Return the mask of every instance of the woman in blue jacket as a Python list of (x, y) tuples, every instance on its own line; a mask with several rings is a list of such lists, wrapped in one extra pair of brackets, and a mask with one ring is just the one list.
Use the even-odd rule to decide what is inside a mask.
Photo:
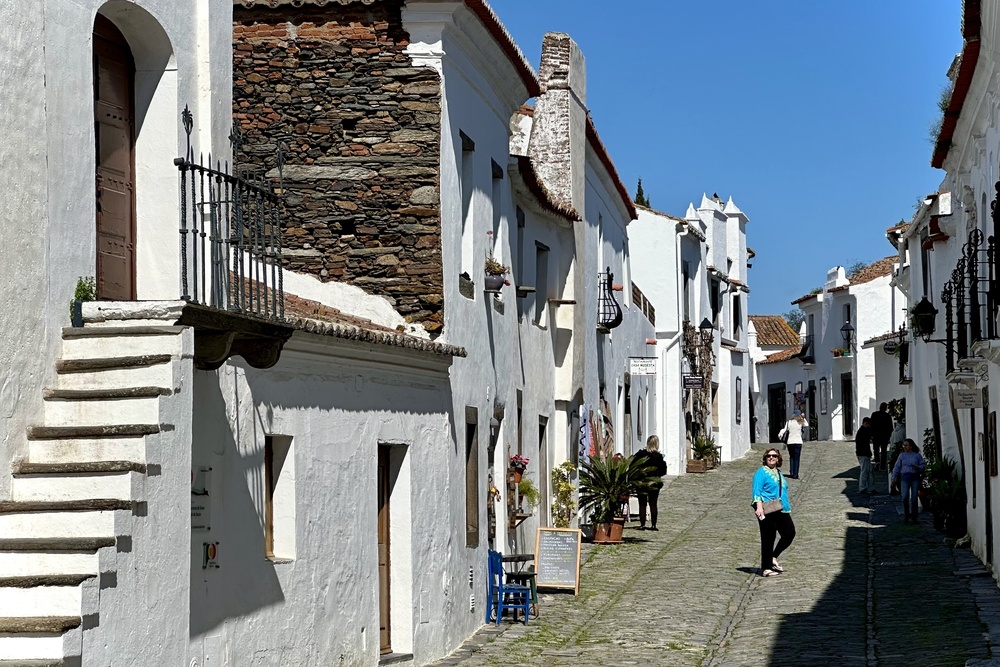
[[(787, 494), (787, 483), (779, 469), (782, 463), (782, 457), (777, 449), (769, 448), (763, 455), (762, 466), (754, 473), (752, 489), (753, 506), (758, 520), (761, 542), (761, 575), (766, 577), (777, 575), (785, 571), (777, 559), (791, 544), (795, 536), (795, 527), (790, 514), (791, 510)], [(765, 506), (770, 500), (772, 506), (780, 504), (780, 510), (765, 512)], [(776, 535), (781, 537), (775, 545)]]

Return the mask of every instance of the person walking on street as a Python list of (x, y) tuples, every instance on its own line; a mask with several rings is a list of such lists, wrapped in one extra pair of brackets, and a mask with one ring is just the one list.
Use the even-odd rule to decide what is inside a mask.
[(875, 494), (874, 477), (872, 470), (872, 431), (870, 418), (866, 417), (862, 421), (861, 426), (855, 436), (855, 448), (860, 470), (858, 483), (859, 493)]
[(926, 468), (926, 464), (915, 442), (909, 438), (903, 440), (903, 451), (898, 457), (892, 472), (892, 481), (899, 481), (901, 489), (901, 496), (904, 513), (904, 522), (918, 523), (918, 494), (921, 476)]
[[(650, 487), (637, 494), (639, 509), (640, 530), (646, 530), (647, 504), (649, 509), (650, 525), (650, 530), (657, 531), (656, 527), (658, 514), (657, 502), (660, 490), (663, 486), (663, 479), (657, 479)], [(657, 435), (651, 435), (647, 440), (646, 448), (638, 451), (632, 458), (637, 459), (644, 459), (653, 470), (657, 478), (661, 478), (668, 472), (664, 457), (659, 451), (659, 440)]]
[(888, 413), (888, 403), (882, 402), (879, 407), (879, 409), (871, 414), (872, 441), (874, 445), (875, 463), (878, 470), (884, 471), (888, 470), (886, 457), (888, 445), (893, 431), (893, 421), (891, 417)]
[(786, 443), (790, 458), (790, 464), (788, 478), (794, 479), (798, 479), (799, 475), (800, 458), (804, 437), (807, 432), (808, 425), (807, 421), (799, 410), (795, 410), (791, 419), (789, 419), (785, 426), (779, 434), (779, 437)]
[[(795, 536), (795, 529), (787, 494), (787, 483), (780, 471), (782, 460), (780, 452), (774, 448), (770, 448), (763, 454), (762, 465), (754, 474), (752, 484), (752, 501), (760, 533), (761, 547), (761, 576), (768, 577), (781, 574), (785, 571), (777, 559), (791, 544)], [(775, 544), (776, 535), (780, 537), (779, 541)]]

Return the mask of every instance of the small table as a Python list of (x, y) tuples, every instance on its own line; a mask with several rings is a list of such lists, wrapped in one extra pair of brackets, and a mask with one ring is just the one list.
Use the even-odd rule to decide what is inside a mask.
[(533, 570), (524, 570), (525, 563), (533, 562), (535, 558), (534, 554), (507, 554), (502, 557), (502, 563), (509, 563), (517, 565), (517, 569), (510, 572), (505, 571), (506, 579), (511, 582), (523, 585), (530, 586), (531, 594), (531, 612), (535, 619), (539, 617), (537, 598), (536, 574)]

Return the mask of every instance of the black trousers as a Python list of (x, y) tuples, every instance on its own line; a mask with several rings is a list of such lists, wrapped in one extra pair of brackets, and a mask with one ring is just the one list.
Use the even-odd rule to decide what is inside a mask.
[[(774, 560), (790, 546), (795, 536), (795, 527), (790, 513), (782, 512), (774, 512), (757, 521), (760, 530), (761, 546), (761, 570), (770, 569)], [(781, 536), (779, 540), (775, 545), (776, 534)]]
[(659, 489), (654, 489), (645, 494), (638, 494), (639, 516), (640, 526), (644, 527), (646, 524), (647, 503), (649, 507), (651, 526), (656, 528), (658, 512), (657, 504), (659, 492)]
[(877, 466), (879, 470), (883, 471), (887, 470), (887, 455), (888, 441), (884, 442), (874, 442), (874, 455), (872, 463)]

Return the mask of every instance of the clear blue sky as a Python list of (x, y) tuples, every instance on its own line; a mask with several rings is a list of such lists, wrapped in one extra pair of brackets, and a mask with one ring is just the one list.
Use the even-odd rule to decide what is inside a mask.
[(930, 167), (932, 148), (929, 128), (939, 114), (937, 106), (951, 60), (961, 49), (961, 0), (768, 0), (764, 2), (653, 0), (494, 0), (490, 3), (537, 71), (543, 34), (548, 31), (567, 32), (578, 42), (588, 63), (588, 108), (625, 184), (633, 195), (639, 176), (654, 209), (680, 216), (705, 193), (730, 198), (749, 216), (748, 245), (758, 253), (749, 274), (751, 314), (780, 314), (792, 308), (789, 302), (823, 283), (829, 267), (872, 261), (894, 253), (884, 235), (885, 228), (912, 217), (916, 200), (937, 189), (945, 173)]

